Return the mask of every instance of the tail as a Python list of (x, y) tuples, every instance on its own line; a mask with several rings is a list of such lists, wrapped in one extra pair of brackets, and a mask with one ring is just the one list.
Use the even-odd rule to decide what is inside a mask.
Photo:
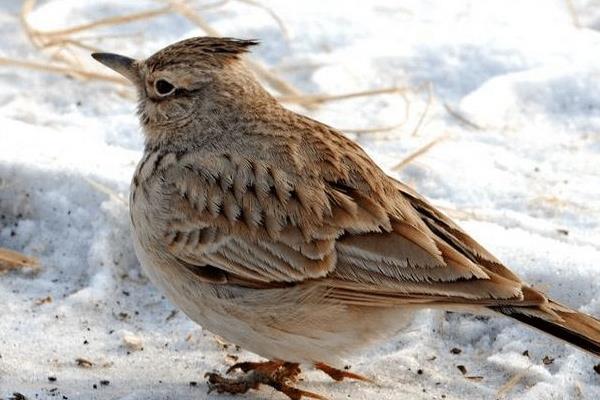
[(519, 321), (555, 337), (563, 340), (581, 349), (600, 357), (600, 320), (562, 305), (551, 300), (545, 304), (540, 306), (493, 306), (488, 308)]

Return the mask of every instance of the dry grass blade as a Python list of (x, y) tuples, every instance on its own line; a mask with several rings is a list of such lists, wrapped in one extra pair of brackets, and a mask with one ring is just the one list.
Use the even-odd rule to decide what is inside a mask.
[(65, 36), (84, 31), (97, 28), (128, 23), (141, 20), (157, 17), (168, 13), (172, 10), (168, 6), (157, 9), (122, 15), (104, 18), (88, 23), (72, 27), (59, 30), (47, 31), (43, 31), (33, 30), (34, 34), (41, 35), (48, 37)]
[(406, 123), (405, 122), (400, 123), (388, 126), (377, 127), (369, 128), (359, 128), (339, 129), (343, 132), (353, 133), (358, 134), (375, 133), (386, 132), (392, 131), (401, 127)]
[(362, 97), (385, 94), (401, 93), (407, 90), (406, 88), (394, 86), (392, 87), (377, 89), (334, 95), (321, 94), (293, 96), (284, 96), (278, 97), (279, 102), (292, 103), (303, 105), (313, 105), (327, 102), (344, 100), (352, 98)]
[(449, 114), (453, 117), (455, 118), (461, 123), (466, 126), (475, 130), (483, 130), (483, 128), (477, 124), (469, 120), (451, 107), (448, 103), (444, 103), (444, 107)]
[[(34, 28), (28, 21), (28, 17), (37, 4), (37, 0), (24, 0), (21, 10), (20, 17), (22, 27), (33, 45), (42, 50), (53, 49), (52, 57), (58, 63), (48, 63), (6, 58), (0, 58), (0, 65), (9, 65), (36, 70), (67, 75), (84, 79), (95, 79), (115, 83), (127, 85), (126, 80), (116, 75), (108, 75), (88, 70), (83, 67), (84, 61), (79, 53), (73, 53), (77, 48), (89, 51), (99, 50), (83, 42), (84, 38), (69, 37), (74, 34), (99, 28), (152, 18), (171, 12), (177, 13), (212, 36), (221, 36), (186, 0), (163, 0), (167, 5), (156, 9), (104, 18), (88, 23), (67, 28), (49, 31), (45, 31)], [(257, 76), (273, 89), (281, 96), (280, 100), (289, 103), (295, 103), (308, 108), (327, 102), (347, 99), (356, 97), (403, 92), (405, 88), (397, 87), (377, 89), (360, 92), (337, 95), (306, 95), (301, 91), (256, 60), (248, 59), (247, 63)], [(272, 10), (255, 0), (238, 0), (238, 1), (267, 11), (278, 23), (283, 33), (287, 32), (282, 20)], [(396, 129), (399, 125), (375, 128), (359, 129), (349, 129), (348, 131), (359, 133), (387, 131)], [(215, 8), (227, 4), (230, 0), (222, 0), (199, 9)]]
[(479, 220), (482, 218), (478, 214), (473, 211), (448, 207), (441, 204), (434, 204), (436, 207), (452, 218), (461, 220), (474, 219)]
[(106, 186), (96, 181), (86, 177), (84, 178), (93, 188), (102, 193), (106, 194), (113, 200), (127, 207), (128, 207), (128, 202), (118, 195), (118, 193)]
[(178, 13), (186, 18), (191, 22), (200, 28), (210, 36), (221, 36), (207, 21), (190, 6), (187, 2), (179, 0), (169, 0), (169, 7), (174, 11)]
[(502, 398), (507, 394), (525, 377), (528, 371), (528, 369), (526, 369), (512, 376), (505, 384), (501, 386), (497, 393), (496, 398), (500, 399)]
[(117, 76), (108, 75), (71, 67), (40, 63), (24, 60), (13, 59), (0, 57), (0, 65), (10, 65), (18, 67), (53, 73), (62, 74), (72, 76), (76, 76), (81, 78), (101, 80), (121, 84), (129, 84), (126, 80)]
[(428, 95), (426, 104), (424, 109), (420, 116), (414, 129), (412, 133), (412, 136), (417, 136), (424, 122), (425, 118), (427, 115), (433, 99), (433, 86), (432, 82), (428, 82), (426, 86)]
[(58, 47), (63, 48), (69, 45), (83, 49), (92, 52), (98, 52), (101, 50), (97, 48), (84, 43), (79, 40), (68, 38), (60, 38), (57, 40), (51, 41), (44, 44), (44, 48), (54, 47)]
[(396, 124), (388, 126), (368, 128), (358, 128), (340, 129), (344, 132), (359, 134), (378, 133), (393, 131), (405, 125), (409, 117), (410, 111), (410, 101), (407, 96), (405, 92), (400, 92), (400, 95), (403, 99), (405, 103), (405, 107), (404, 120)]
[[(33, 10), (36, 4), (36, 0), (25, 0), (21, 9), (20, 18), (21, 24), (25, 32), (33, 45), (40, 49), (43, 49), (48, 46), (53, 47), (57, 43), (58, 49), (53, 58), (58, 59), (61, 65), (6, 58), (4, 57), (0, 58), (0, 65), (9, 65), (41, 71), (62, 74), (79, 78), (101, 80), (121, 84), (127, 84), (126, 80), (116, 75), (108, 75), (87, 70), (81, 67), (81, 60), (75, 56), (67, 54), (62, 50), (69, 51), (68, 44), (88, 49), (87, 46), (74, 39), (65, 37), (68, 33), (64, 32), (75, 30), (80, 31), (82, 26), (59, 31), (46, 32), (40, 31), (32, 27), (28, 21), (28, 16)], [(111, 18), (98, 21), (86, 25), (94, 27), (110, 24), (121, 23), (117, 20), (130, 21), (131, 15)], [(60, 36), (57, 32), (61, 32)]]
[(144, 32), (140, 31), (133, 31), (131, 32), (124, 32), (114, 33), (98, 34), (78, 35), (76, 40), (83, 41), (100, 41), (108, 39), (125, 39), (127, 38), (139, 40), (143, 39)]
[(275, 21), (278, 25), (285, 39), (289, 41), (289, 34), (287, 28), (282, 20), (273, 10), (266, 6), (254, 0), (238, 0), (238, 1), (261, 9), (268, 13)]
[(214, 3), (203, 5), (200, 7), (198, 8), (203, 11), (208, 10), (222, 7), (231, 2), (231, 0), (221, 0)]
[(572, 20), (573, 25), (577, 28), (581, 28), (582, 26), (579, 19), (578, 14), (576, 10), (572, 0), (565, 0), (566, 5)]
[(433, 148), (433, 147), (449, 137), (449, 134), (444, 134), (434, 139), (421, 147), (415, 151), (411, 153), (400, 162), (393, 167), (392, 168), (393, 171), (399, 171), (403, 169), (417, 158), (421, 156)]
[(314, 70), (322, 67), (328, 64), (324, 62), (314, 62), (312, 63), (293, 64), (287, 65), (279, 65), (272, 68), (272, 70), (280, 73), (284, 72), (287, 73), (301, 71), (310, 70)]
[(0, 272), (5, 272), (10, 270), (26, 268), (30, 268), (34, 270), (39, 270), (39, 264), (36, 258), (26, 256), (16, 251), (10, 250), (4, 248), (0, 248)]
[(246, 62), (249, 67), (262, 79), (266, 82), (274, 89), (278, 92), (283, 95), (290, 96), (303, 96), (302, 92), (291, 84), (270, 71), (261, 63), (255, 60), (248, 59)]

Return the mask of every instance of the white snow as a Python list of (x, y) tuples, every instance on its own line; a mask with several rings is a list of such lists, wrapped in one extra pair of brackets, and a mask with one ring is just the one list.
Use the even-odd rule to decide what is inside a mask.
[[(391, 131), (348, 135), (356, 139), (383, 168), (410, 184), (455, 218), (461, 225), (524, 278), (562, 302), (600, 316), (600, 164), (600, 2), (593, 0), (572, 1), (581, 27), (576, 27), (565, 0), (344, 1), (318, 0), (296, 2), (260, 1), (280, 16), (287, 30), (288, 39), (265, 10), (236, 1), (202, 12), (215, 29), (229, 36), (261, 39), (254, 55), (306, 93), (345, 93), (397, 85), (412, 88), (407, 123)], [(228, 398), (206, 393), (203, 372), (224, 369), (236, 356), (243, 360), (257, 357), (222, 343), (181, 314), (142, 276), (131, 245), (126, 202), (129, 182), (143, 145), (130, 92), (110, 83), (79, 81), (62, 76), (0, 65), (0, 245), (40, 258), (42, 269), (38, 274), (14, 271), (0, 276), (0, 400), (21, 393), (29, 399), (185, 399)], [(348, 361), (353, 371), (375, 377), (379, 385), (351, 382), (333, 383), (317, 372), (307, 372), (299, 386), (336, 399), (593, 399), (600, 396), (600, 375), (592, 369), (600, 360), (509, 320), (424, 311), (405, 332)], [(166, 44), (203, 33), (180, 16), (170, 14), (154, 19), (103, 28), (81, 36), (122, 34), (96, 42), (97, 47), (138, 57), (148, 56)], [(347, 131), (400, 124), (405, 118), (405, 100), (397, 93), (328, 103), (305, 113)], [(50, 30), (90, 22), (102, 17), (160, 7), (161, 2), (47, 0), (36, 9), (29, 20), (39, 29)], [(18, 17), (20, 2), (0, 2), (0, 56), (38, 60), (42, 57), (21, 30)], [(443, 133), (449, 136), (400, 172), (391, 170), (405, 156)], [(243, 398), (286, 398), (266, 387)], [(423, 124), (413, 136), (427, 101), (428, 84), (434, 96)], [(448, 114), (444, 104), (481, 128), (477, 129)], [(92, 362), (90, 369), (77, 364), (78, 357)], [(456, 366), (467, 368), (464, 376)]]

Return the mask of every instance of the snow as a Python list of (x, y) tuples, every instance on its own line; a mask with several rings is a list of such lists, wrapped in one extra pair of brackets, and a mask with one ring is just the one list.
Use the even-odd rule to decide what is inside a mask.
[[(266, 11), (238, 1), (202, 12), (214, 28), (226, 35), (262, 40), (254, 55), (308, 93), (344, 93), (398, 85), (411, 88), (408, 117), (403, 97), (397, 94), (357, 98), (325, 104), (308, 112), (312, 117), (348, 131), (382, 167), (426, 195), (521, 276), (560, 301), (591, 314), (600, 315), (600, 91), (598, 57), (600, 50), (600, 3), (596, 0), (573, 1), (581, 28), (575, 27), (566, 0), (504, 2), (499, 0), (407, 1), (261, 1), (280, 16), (287, 30), (288, 40)], [(136, 121), (131, 92), (107, 83), (82, 81), (0, 65), (0, 245), (40, 258), (40, 273), (10, 272), (0, 277), (0, 400), (19, 392), (31, 399), (185, 399), (228, 398), (207, 393), (202, 373), (223, 368), (237, 356), (241, 361), (257, 357), (220, 342), (180, 313), (142, 275), (131, 244), (126, 203), (130, 177), (142, 152), (143, 140)], [(532, 399), (597, 398), (600, 394), (600, 376), (592, 368), (600, 360), (506, 319), (424, 311), (406, 331), (347, 361), (354, 371), (377, 378), (378, 385), (352, 382), (330, 383), (322, 374), (309, 370), (299, 386), (335, 399)], [(179, 15), (170, 14), (154, 19), (98, 29), (94, 34), (123, 35), (98, 41), (97, 47), (137, 57), (147, 56), (170, 42), (202, 33)], [(154, 2), (46, 0), (33, 12), (29, 21), (41, 30), (58, 29), (112, 15), (140, 11), (161, 6)], [(19, 2), (0, 2), (0, 56), (36, 60), (40, 57), (18, 25)], [(392, 169), (403, 157), (444, 133), (449, 136), (400, 172)], [(407, 118), (406, 124), (387, 132), (356, 134), (352, 130), (395, 125)], [(285, 398), (266, 387), (243, 398)], [(434, 94), (423, 124), (415, 129), (428, 101), (428, 84)], [(461, 121), (446, 111), (445, 105), (479, 128)], [(77, 364), (77, 358), (92, 361), (90, 369)]]

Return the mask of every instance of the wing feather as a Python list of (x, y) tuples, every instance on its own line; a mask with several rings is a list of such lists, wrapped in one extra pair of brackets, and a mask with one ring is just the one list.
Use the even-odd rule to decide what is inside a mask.
[[(374, 180), (377, 189), (369, 192), (370, 182), (360, 176), (378, 171), (355, 171), (345, 165), (335, 181), (330, 170), (327, 177), (312, 174), (298, 174), (255, 160), (251, 161), (231, 154), (209, 155), (187, 154), (181, 157), (147, 156), (141, 169), (146, 180), (155, 175), (161, 189), (145, 191), (160, 220), (168, 221), (162, 232), (169, 254), (193, 268), (217, 268), (229, 278), (225, 281), (258, 289), (280, 284), (314, 284), (327, 286), (330, 300), (350, 304), (387, 306), (408, 302), (416, 304), (443, 303), (499, 304), (499, 300), (543, 303), (545, 298), (523, 285), (520, 279), (455, 224), (408, 187), (382, 174), (377, 177), (386, 182)], [(159, 173), (151, 174), (147, 165), (154, 165)]]

